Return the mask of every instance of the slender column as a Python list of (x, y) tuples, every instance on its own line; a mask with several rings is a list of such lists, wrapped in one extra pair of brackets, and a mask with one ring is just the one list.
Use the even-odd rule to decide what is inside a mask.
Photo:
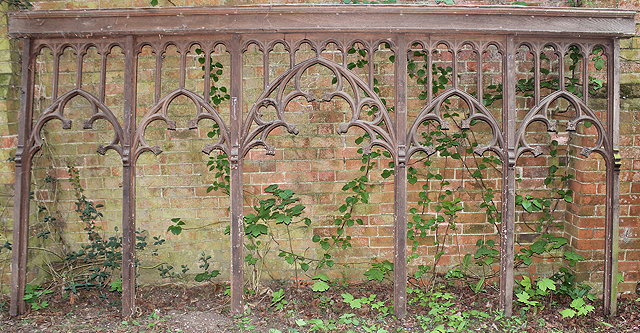
[(516, 158), (515, 154), (517, 146), (516, 141), (516, 98), (514, 85), (516, 81), (515, 72), (515, 46), (513, 36), (507, 36), (506, 41), (506, 50), (503, 59), (503, 99), (502, 122), (504, 141), (502, 172), (502, 214), (500, 243), (501, 247), (500, 270), (500, 307), (506, 316), (511, 316), (512, 311), (514, 280), (514, 236), (515, 214), (515, 168)]
[(401, 318), (406, 315), (406, 290), (407, 274), (406, 247), (407, 225), (407, 181), (406, 158), (406, 133), (407, 111), (406, 91), (407, 87), (407, 47), (404, 35), (400, 35), (397, 41), (397, 47), (395, 71), (396, 99), (396, 138), (397, 142), (396, 153), (396, 161), (394, 169), (394, 206), (395, 210), (394, 243), (394, 308), (396, 316)]
[(130, 35), (125, 43), (124, 114), (125, 141), (123, 145), (123, 205), (122, 228), (123, 232), (122, 265), (122, 316), (127, 317), (132, 316), (135, 312), (136, 273), (135, 266), (135, 254), (136, 206), (135, 202), (136, 186), (135, 155), (132, 151), (132, 144), (136, 129), (136, 56), (134, 38)]
[(243, 222), (242, 166), (243, 155), (240, 143), (241, 139), (242, 119), (242, 114), (241, 110), (242, 106), (241, 98), (242, 94), (242, 55), (240, 38), (237, 34), (233, 36), (231, 50), (231, 101), (230, 119), (231, 125), (230, 139), (231, 141), (230, 169), (231, 175), (230, 191), (231, 201), (231, 225), (230, 229), (231, 239), (231, 299), (231, 307), (232, 313), (239, 314), (243, 313), (243, 295), (244, 277), (243, 254), (244, 229)]
[(606, 203), (605, 250), (604, 293), (603, 297), (604, 301), (604, 314), (608, 316), (614, 316), (617, 311), (617, 288), (616, 277), (618, 273), (619, 231), (619, 177), (621, 165), (619, 151), (619, 126), (620, 98), (619, 64), (620, 50), (619, 39), (614, 39), (612, 43), (612, 51), (608, 63), (608, 72), (611, 89), (609, 88), (607, 121), (609, 138), (611, 143), (610, 151), (606, 152), (611, 156), (607, 159), (606, 182), (606, 188), (607, 199)]
[(23, 298), (26, 281), (29, 217), (31, 169), (30, 137), (32, 128), (33, 80), (34, 75), (32, 53), (32, 40), (23, 38), (21, 85), (22, 84), (21, 106), (19, 115), (18, 144), (15, 160), (16, 164), (14, 202), (13, 245), (11, 272), (10, 316), (16, 316), (25, 313), (25, 304)]

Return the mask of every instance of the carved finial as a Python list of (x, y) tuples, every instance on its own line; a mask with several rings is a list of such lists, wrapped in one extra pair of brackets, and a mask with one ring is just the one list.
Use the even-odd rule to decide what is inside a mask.
[(101, 145), (97, 147), (97, 153), (101, 155), (105, 155), (106, 153), (107, 148), (105, 146)]
[(83, 129), (92, 129), (93, 127), (93, 123), (89, 118), (87, 121), (86, 119), (83, 125)]
[(444, 130), (448, 130), (450, 129), (448, 121), (444, 120), (441, 123), (441, 129)]

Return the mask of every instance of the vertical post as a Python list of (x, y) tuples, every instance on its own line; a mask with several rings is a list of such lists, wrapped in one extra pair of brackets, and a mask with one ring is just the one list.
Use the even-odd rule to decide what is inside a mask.
[(122, 316), (127, 317), (134, 315), (135, 311), (136, 276), (135, 261), (135, 247), (136, 241), (135, 237), (136, 225), (136, 172), (135, 168), (136, 156), (132, 146), (136, 130), (136, 73), (137, 69), (136, 60), (135, 44), (133, 36), (128, 36), (125, 43), (124, 104), (124, 119), (125, 141), (123, 145), (123, 204), (122, 229), (123, 233), (122, 264)]
[(26, 275), (29, 219), (31, 168), (32, 161), (30, 139), (32, 127), (33, 81), (34, 76), (32, 53), (33, 44), (31, 39), (22, 39), (21, 78), (21, 106), (18, 121), (18, 143), (15, 160), (15, 179), (14, 200), (13, 245), (11, 272), (10, 316), (16, 316), (25, 313), (25, 305), (23, 298), (26, 282)]
[(500, 307), (506, 316), (511, 316), (512, 311), (514, 280), (514, 236), (515, 214), (515, 177), (516, 151), (517, 147), (516, 140), (516, 105), (515, 84), (516, 80), (515, 71), (515, 45), (513, 36), (507, 36), (506, 41), (505, 53), (503, 57), (503, 100), (502, 121), (504, 145), (503, 149), (502, 180), (502, 206), (500, 267)]
[(231, 124), (230, 139), (231, 152), (230, 157), (230, 170), (231, 174), (230, 185), (231, 209), (231, 226), (230, 230), (231, 238), (231, 267), (230, 271), (231, 295), (231, 311), (235, 314), (239, 314), (243, 313), (243, 291), (244, 281), (243, 248), (244, 233), (243, 220), (242, 166), (243, 155), (241, 144), (240, 146), (242, 123), (242, 98), (242, 54), (240, 36), (236, 34), (232, 38), (231, 53), (231, 115), (230, 120)]
[(616, 277), (618, 273), (619, 231), (619, 178), (621, 162), (619, 152), (619, 132), (620, 92), (620, 75), (619, 71), (620, 45), (618, 39), (613, 39), (612, 44), (612, 49), (608, 63), (608, 80), (611, 88), (609, 89), (607, 121), (609, 138), (611, 143), (608, 153), (606, 175), (606, 197), (605, 252), (604, 291), (604, 315), (613, 316), (617, 311), (617, 288)]
[(407, 276), (406, 247), (407, 225), (407, 199), (406, 140), (407, 105), (406, 97), (407, 81), (407, 47), (404, 35), (399, 35), (397, 42), (397, 49), (395, 71), (396, 99), (396, 160), (394, 171), (394, 206), (395, 210), (394, 239), (394, 310), (397, 317), (401, 318), (406, 315), (406, 288)]

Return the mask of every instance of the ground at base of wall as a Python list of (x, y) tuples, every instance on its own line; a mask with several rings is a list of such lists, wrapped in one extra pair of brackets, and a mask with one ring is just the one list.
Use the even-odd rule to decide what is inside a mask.
[(621, 298), (619, 315), (606, 320), (601, 314), (601, 303), (596, 302), (596, 310), (585, 317), (563, 318), (559, 311), (568, 306), (563, 300), (549, 302), (547, 306), (524, 310), (516, 305), (517, 316), (506, 318), (497, 313), (497, 291), (474, 292), (467, 287), (449, 287), (418, 295), (410, 294), (409, 315), (400, 321), (391, 315), (392, 309), (388, 306), (392, 297), (389, 285), (364, 285), (334, 286), (323, 292), (313, 292), (310, 287), (283, 287), (283, 298), (277, 297), (282, 286), (265, 287), (261, 293), (248, 296), (245, 315), (235, 317), (229, 313), (229, 297), (225, 295), (226, 285), (205, 284), (197, 286), (169, 285), (139, 288), (136, 318), (122, 318), (119, 314), (119, 292), (85, 292), (72, 299), (51, 294), (46, 308), (30, 312), (22, 317), (10, 319), (5, 308), (0, 318), (0, 331), (5, 332), (163, 332), (199, 333), (212, 332), (373, 332), (377, 333), (408, 332), (616, 332), (638, 332), (640, 328), (640, 298)]

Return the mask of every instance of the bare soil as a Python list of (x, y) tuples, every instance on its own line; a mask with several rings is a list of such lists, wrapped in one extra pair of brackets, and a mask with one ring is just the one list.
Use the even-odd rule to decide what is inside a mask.
[[(30, 312), (17, 318), (10, 318), (5, 308), (0, 317), (0, 331), (5, 332), (174, 332), (193, 333), (222, 332), (332, 332), (429, 332), (435, 328), (425, 324), (424, 318), (431, 316), (429, 307), (410, 302), (407, 317), (399, 320), (391, 315), (384, 316), (367, 305), (354, 309), (344, 302), (341, 294), (350, 293), (356, 298), (376, 294), (376, 300), (386, 300), (389, 305), (392, 298), (391, 285), (366, 283), (358, 285), (336, 286), (323, 293), (314, 292), (307, 286), (296, 288), (275, 284), (266, 288), (260, 293), (246, 297), (246, 313), (242, 316), (234, 316), (229, 313), (229, 297), (225, 294), (226, 286), (218, 284), (205, 284), (194, 286), (172, 284), (139, 288), (136, 316), (132, 318), (121, 318), (119, 292), (84, 291), (72, 297), (64, 297), (58, 293), (48, 295), (49, 305), (44, 309)], [(498, 304), (496, 291), (475, 293), (466, 287), (450, 287), (445, 291), (454, 295), (451, 315), (462, 315), (474, 310), (491, 315), (483, 320), (472, 319), (459, 331), (466, 332), (640, 332), (640, 301), (636, 298), (620, 299), (618, 315), (610, 319), (603, 317), (601, 304), (597, 304), (595, 313), (575, 318), (562, 318), (559, 311), (567, 306), (567, 300), (554, 300), (542, 309), (523, 311), (517, 307), (513, 312), (519, 314), (510, 319), (501, 318), (497, 311)], [(271, 303), (271, 292), (284, 287), (288, 304), (278, 311)], [(348, 325), (338, 319), (347, 312), (359, 321), (359, 325)], [(320, 318), (325, 323), (333, 323), (336, 327), (326, 326), (313, 328), (308, 322)], [(301, 320), (308, 323), (300, 327)]]

